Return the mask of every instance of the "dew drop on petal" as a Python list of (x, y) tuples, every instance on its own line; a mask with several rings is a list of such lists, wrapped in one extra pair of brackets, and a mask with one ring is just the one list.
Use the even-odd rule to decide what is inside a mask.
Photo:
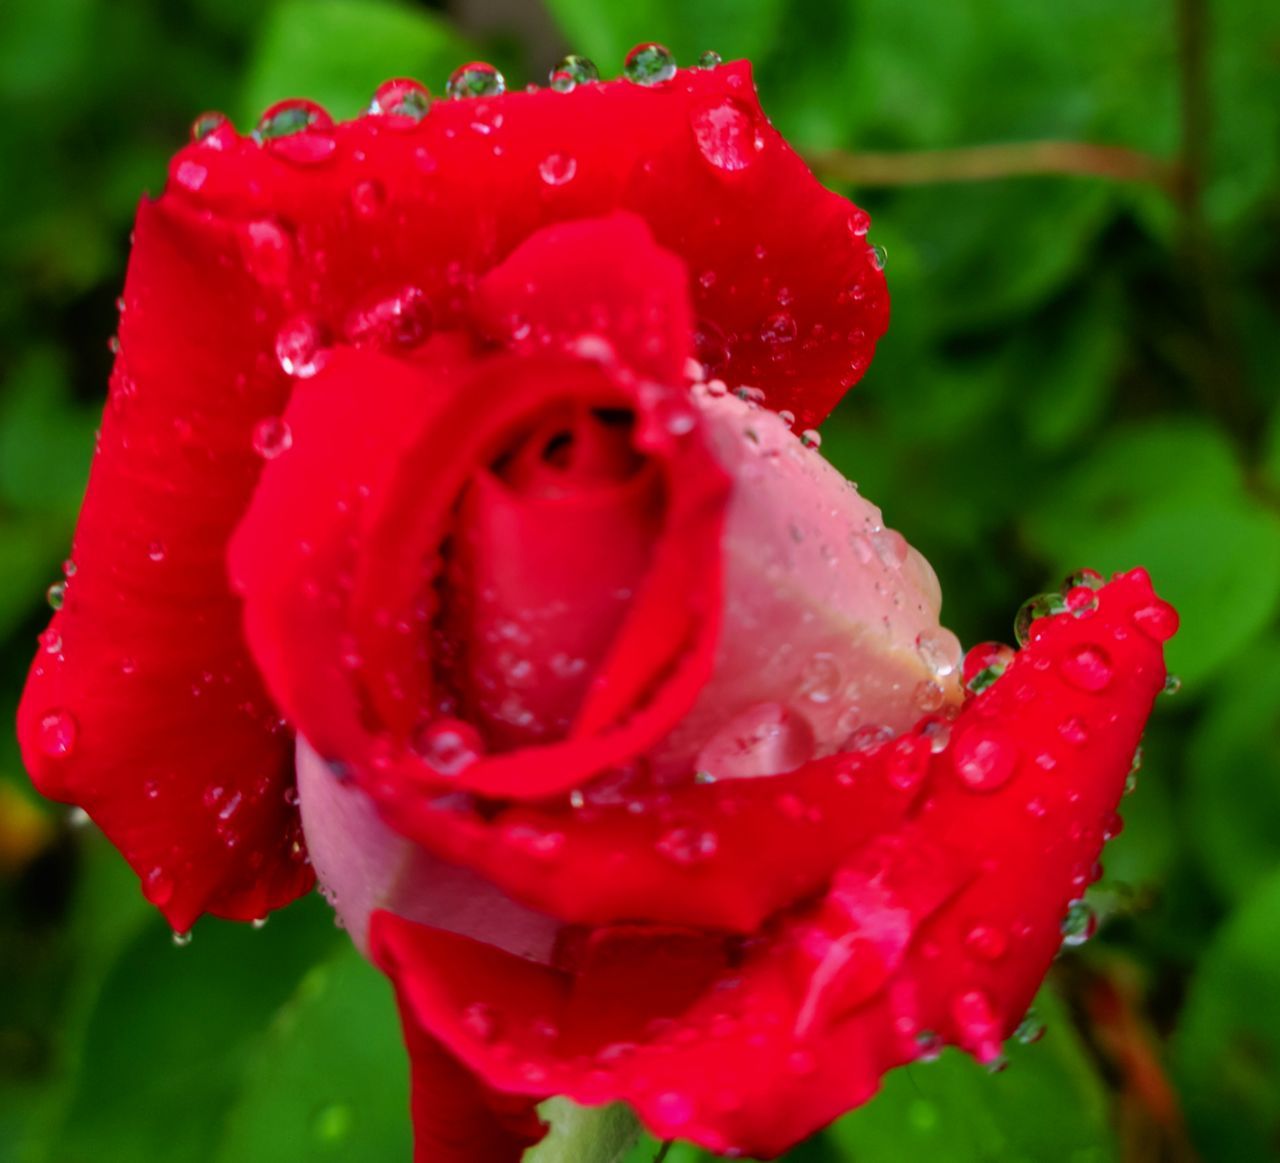
[(718, 847), (718, 840), (714, 832), (695, 826), (681, 826), (669, 830), (661, 835), (656, 844), (656, 850), (660, 855), (676, 864), (689, 865), (700, 863), (714, 857)]
[(690, 121), (695, 140), (703, 158), (715, 169), (726, 172), (735, 172), (747, 169), (756, 160), (764, 143), (757, 133), (754, 115), (747, 107), (731, 98), (719, 98), (696, 107), (691, 114)]
[(974, 728), (958, 736), (952, 746), (952, 759), (955, 771), (962, 783), (971, 790), (982, 792), (994, 791), (1005, 785), (1013, 775), (1019, 759), (1017, 744), (991, 730)]
[(369, 113), (374, 116), (382, 116), (392, 119), (387, 123), (394, 125), (398, 122), (403, 125), (410, 126), (422, 120), (429, 110), (431, 103), (430, 94), (424, 85), (410, 78), (395, 78), (387, 81), (378, 87), (369, 106)]
[(546, 185), (554, 187), (562, 186), (572, 181), (577, 171), (577, 161), (573, 156), (557, 152), (547, 155), (539, 164), (539, 176)]
[(56, 581), (46, 588), (45, 595), (47, 603), (52, 610), (58, 611), (64, 607), (67, 586), (65, 581)]
[(1092, 907), (1084, 899), (1077, 899), (1070, 904), (1061, 925), (1064, 945), (1070, 947), (1080, 946), (1089, 940), (1096, 933), (1098, 926), (1097, 916)]
[(1016, 656), (1014, 650), (1006, 644), (995, 642), (984, 642), (973, 647), (964, 656), (962, 674), (966, 688), (976, 695), (993, 685), (1005, 672)]
[(1022, 1044), (1032, 1044), (1041, 1040), (1046, 1032), (1046, 1024), (1033, 1009), (1028, 1011), (1014, 1031), (1013, 1036), (1016, 1041)]
[(706, 50), (698, 57), (698, 67), (705, 70), (715, 69), (722, 63), (722, 59), (721, 55), (713, 50)]
[(1080, 690), (1095, 693), (1104, 690), (1112, 681), (1114, 670), (1110, 657), (1101, 647), (1094, 645), (1082, 645), (1066, 655), (1059, 664), (1059, 673), (1068, 684)]
[(810, 428), (802, 431), (799, 438), (802, 445), (807, 448), (816, 450), (820, 448), (822, 441), (821, 435), (817, 429)]
[(499, 96), (505, 92), (506, 85), (504, 76), (492, 65), (486, 62), (476, 61), (461, 66), (452, 73), (447, 83), (446, 92), (451, 99), (461, 99)]
[(1162, 693), (1171, 696), (1176, 695), (1181, 690), (1182, 681), (1179, 675), (1168, 673), (1162, 688)]
[(1033, 596), (1023, 603), (1016, 615), (1014, 625), (1015, 638), (1019, 646), (1025, 646), (1031, 638), (1031, 626), (1036, 620), (1064, 612), (1066, 607), (1062, 595), (1055, 593), (1047, 593)]
[(575, 54), (568, 54), (551, 71), (549, 77), (549, 86), (556, 92), (570, 92), (579, 85), (584, 85), (598, 81), (599, 73), (595, 64), (588, 58)]
[(171, 939), (174, 946), (180, 948), (184, 948), (190, 945), (192, 939), (192, 935), (191, 931), (181, 932), (174, 930)]
[(252, 435), (252, 447), (259, 456), (266, 460), (273, 460), (292, 447), (292, 432), (286, 421), (279, 417), (265, 417), (255, 424)]
[(1009, 945), (1004, 932), (994, 926), (986, 924), (975, 924), (966, 933), (964, 941), (966, 949), (976, 958), (987, 961), (994, 961), (1003, 957)]
[(304, 99), (288, 99), (274, 104), (264, 112), (255, 128), (254, 135), (260, 142), (299, 134), (311, 129), (326, 129), (332, 127), (332, 118), (320, 105)]
[(277, 333), (274, 346), (277, 360), (282, 370), (292, 377), (303, 379), (313, 377), (325, 363), (325, 335), (322, 327), (314, 320), (306, 316), (297, 316), (285, 322)]
[(955, 634), (945, 628), (939, 627), (921, 632), (916, 638), (916, 651), (921, 660), (936, 678), (945, 678), (954, 673), (961, 660), (962, 652), (961, 644)]
[(192, 123), (190, 131), (190, 140), (194, 143), (202, 142), (224, 126), (228, 125), (228, 119), (225, 114), (218, 111), (207, 111), (196, 117)]
[(669, 49), (658, 43), (649, 42), (637, 45), (627, 54), (624, 64), (624, 74), (627, 80), (642, 86), (654, 86), (670, 80), (676, 74), (677, 68), (674, 56)]
[(432, 323), (430, 301), (425, 292), (417, 286), (405, 286), (395, 291), (366, 299), (351, 309), (344, 320), (343, 335), (355, 347), (375, 347), (383, 350), (412, 348), (421, 344), (430, 334)]
[(1133, 612), (1132, 621), (1141, 631), (1154, 641), (1161, 643), (1172, 637), (1178, 629), (1179, 621), (1177, 613), (1173, 607), (1165, 602), (1158, 600)]
[(73, 715), (66, 709), (56, 708), (46, 712), (41, 718), (38, 731), (38, 744), (41, 751), (48, 757), (61, 759), (70, 756), (75, 749), (78, 733), (78, 725)]
[(469, 724), (454, 719), (440, 719), (426, 725), (415, 734), (412, 743), (415, 753), (437, 774), (448, 777), (455, 776), (477, 760), (482, 749), (478, 734)]

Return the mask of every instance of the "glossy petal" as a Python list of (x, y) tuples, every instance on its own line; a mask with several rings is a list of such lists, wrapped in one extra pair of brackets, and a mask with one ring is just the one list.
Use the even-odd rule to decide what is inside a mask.
[[(514, 1093), (555, 1091), (589, 1104), (625, 1098), (656, 1135), (689, 1138), (710, 1149), (772, 1157), (872, 1094), (885, 1070), (919, 1057), (944, 1039), (989, 1062), (1022, 1016), (1059, 946), (1066, 904), (1084, 888), (1101, 845), (1105, 823), (1120, 797), (1141, 728), (1165, 676), (1160, 646), (1177, 622), (1139, 570), (1103, 588), (1096, 612), (1046, 619), (999, 683), (966, 704), (945, 748), (934, 754), (925, 789), (909, 821), (850, 855), (820, 901), (779, 921), (743, 947), (726, 939), (638, 927), (597, 929), (563, 950), (558, 967), (534, 966), (481, 943), (377, 913), (370, 929), (373, 956), (395, 982), (405, 1019), (434, 1036), (493, 1087)], [(678, 973), (661, 963), (680, 957)]]
[(121, 348), (73, 552), (75, 571), (31, 671), (18, 719), (27, 768), (43, 793), (84, 807), (142, 878), (145, 893), (181, 931), (203, 911), (239, 919), (257, 918), (311, 887), (293, 802), (292, 741), (265, 693), (240, 631), (240, 609), (225, 580), (225, 542), (246, 506), (262, 466), (251, 445), (255, 423), (279, 410), (287, 389), (278, 366), (264, 361), (281, 308), (233, 261), (241, 235), (169, 201), (140, 207), (120, 329)]
[(682, 70), (668, 83), (650, 88), (619, 81), (582, 86), (572, 92), (512, 92), (499, 98), (437, 102), (419, 124), (374, 115), (259, 145), (223, 130), (175, 157), (167, 196), (261, 228), (281, 245), (256, 256), (267, 278), (285, 271), (298, 292), (297, 309), (310, 312), (334, 335), (344, 335), (374, 305), (411, 288), (423, 298), (436, 328), (455, 328), (468, 311), (471, 287), (543, 226), (631, 210), (646, 222), (660, 245), (684, 261), (699, 329), (701, 359), (732, 385), (752, 384), (765, 390), (770, 407), (795, 411), (802, 427), (818, 423), (865, 370), (889, 316), (883, 275), (865, 238), (866, 215), (819, 184), (764, 117), (745, 62), (710, 70)]

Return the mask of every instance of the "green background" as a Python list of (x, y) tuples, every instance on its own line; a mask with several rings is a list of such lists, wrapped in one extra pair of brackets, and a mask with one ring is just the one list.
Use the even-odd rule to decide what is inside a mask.
[[(478, 54), (499, 63), (512, 85), (538, 81), (566, 48), (590, 54), (611, 77), (635, 40), (662, 39), (688, 64), (705, 48), (754, 59), (765, 109), (798, 147), (855, 167), (883, 154), (878, 183), (851, 190), (875, 218), (871, 238), (886, 248), (894, 321), (867, 378), (825, 426), (823, 450), (937, 566), (950, 623), (966, 642), (1008, 637), (1018, 603), (1075, 568), (1145, 565), (1184, 619), (1169, 656), (1183, 691), (1161, 701), (1146, 739), (1146, 763), (1094, 898), (1105, 925), (1094, 942), (1060, 959), (1039, 1005), (1049, 1032), (993, 1077), (957, 1056), (895, 1073), (876, 1100), (793, 1153), (794, 1160), (1249, 1160), (1280, 1157), (1280, 325), (1280, 5), (1271, 0), (835, 0), (810, 4), (775, 0), (551, 0), (438, 7), (351, 0), (4, 0), (0, 25), (0, 707), (9, 720), (46, 611), (41, 596), (66, 554), (104, 394), (131, 217), (140, 191), (156, 189), (194, 114), (221, 107), (246, 128), (272, 100), (304, 94), (349, 117), (388, 75), (416, 75), (438, 93), (451, 67)], [(387, 986), (356, 957), (319, 899), (304, 900), (259, 930), (205, 920), (179, 949), (102, 837), (31, 793), (8, 731), (0, 733), (0, 1163), (237, 1163), (408, 1158), (407, 1074)], [(1130, 147), (1178, 167), (1175, 183), (1018, 172), (1025, 150), (1005, 155), (1006, 176), (955, 182), (970, 146), (1040, 140)], [(671, 1163), (700, 1157), (677, 1145)]]

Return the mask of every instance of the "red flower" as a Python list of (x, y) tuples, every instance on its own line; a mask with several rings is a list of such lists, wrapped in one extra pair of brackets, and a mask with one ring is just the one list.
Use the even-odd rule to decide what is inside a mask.
[(873, 1092), (883, 1071), (952, 1042), (989, 1061), (1022, 1016), (1060, 943), (1062, 918), (1087, 884), (1163, 671), (1161, 645), (1177, 624), (1141, 571), (1075, 589), (1020, 652), (970, 654), (989, 690), (962, 692), (958, 643), (938, 625), (938, 586), (927, 564), (790, 428), (816, 425), (865, 367), (888, 319), (884, 284), (861, 210), (820, 188), (761, 115), (745, 65), (500, 97), (494, 76), (475, 65), (455, 88), (482, 95), (432, 107), (410, 81), (384, 85), (369, 116), (337, 126), (305, 102), (270, 110), (253, 140), (215, 122), (174, 160), (165, 196), (140, 207), (112, 388), (64, 597), (32, 670), (18, 724), (29, 769), (42, 792), (83, 806), (129, 858), (149, 899), (182, 931), (202, 913), (255, 919), (312, 886), (304, 842), (355, 938), (395, 982), (413, 1065), (419, 1158), (509, 1160), (541, 1134), (532, 1104), (557, 1092), (590, 1104), (625, 1098), (655, 1132), (759, 1156), (777, 1153)]

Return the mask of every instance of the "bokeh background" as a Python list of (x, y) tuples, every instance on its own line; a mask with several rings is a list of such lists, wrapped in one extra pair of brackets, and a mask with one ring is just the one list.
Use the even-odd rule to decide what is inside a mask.
[[(869, 375), (825, 427), (823, 449), (933, 561), (943, 581), (948, 619), (964, 640), (1007, 639), (1018, 604), (1073, 569), (1147, 566), (1184, 621), (1168, 655), (1183, 689), (1159, 702), (1121, 834), (1090, 897), (1103, 923), (1097, 938), (1060, 958), (1037, 1007), (1047, 1032), (992, 1076), (959, 1055), (894, 1073), (878, 1098), (793, 1154), (795, 1160), (1245, 1161), (1280, 1157), (1280, 63), (1280, 5), (1273, 0), (703, 0), (507, 0), (449, 5), (372, 0), (5, 0), (0, 6), (0, 708), (8, 723), (45, 617), (44, 594), (67, 552), (105, 390), (131, 217), (141, 191), (161, 188), (167, 159), (202, 109), (222, 108), (244, 129), (276, 98), (305, 94), (350, 117), (388, 75), (416, 75), (438, 93), (452, 67), (477, 55), (497, 62), (513, 85), (542, 81), (564, 50), (588, 53), (610, 77), (633, 42), (661, 39), (688, 65), (705, 49), (754, 59), (765, 109), (825, 178), (873, 212), (872, 240), (885, 247), (895, 316)], [(257, 929), (204, 920), (180, 948), (93, 827), (31, 793), (8, 729), (0, 732), (0, 1163), (231, 1163), (408, 1159), (407, 1073), (389, 993), (313, 897)], [(676, 1145), (670, 1163), (701, 1156)]]

